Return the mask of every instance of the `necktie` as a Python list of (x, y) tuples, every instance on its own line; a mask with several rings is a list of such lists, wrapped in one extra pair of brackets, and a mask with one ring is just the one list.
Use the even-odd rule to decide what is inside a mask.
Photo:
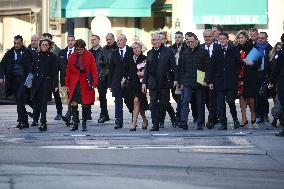
[(223, 54), (225, 59), (226, 53), (226, 48), (222, 48)]
[(210, 45), (207, 45), (207, 49), (209, 52), (210, 54)]
[(71, 55), (72, 51), (73, 50), (69, 50), (68, 55), (68, 59), (70, 55)]
[(121, 61), (122, 59), (123, 61), (123, 50), (120, 50)]

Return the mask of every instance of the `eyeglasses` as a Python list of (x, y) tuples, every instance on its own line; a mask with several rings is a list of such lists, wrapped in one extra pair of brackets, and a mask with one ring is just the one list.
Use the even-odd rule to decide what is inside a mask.
[(261, 39), (265, 40), (267, 38), (263, 37), (258, 37), (258, 39)]
[(41, 46), (49, 46), (49, 44), (41, 44)]
[(85, 49), (83, 48), (76, 48), (75, 51), (83, 51)]

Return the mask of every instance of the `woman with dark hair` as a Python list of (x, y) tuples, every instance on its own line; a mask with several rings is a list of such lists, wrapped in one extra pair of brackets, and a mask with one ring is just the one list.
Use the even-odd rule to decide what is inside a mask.
[(33, 109), (33, 122), (31, 126), (38, 126), (38, 121), (41, 114), (41, 116), (39, 131), (46, 131), (47, 129), (46, 119), (47, 105), (47, 101), (51, 99), (51, 95), (53, 90), (58, 91), (57, 66), (57, 58), (55, 54), (51, 52), (52, 44), (51, 40), (45, 38), (45, 39), (40, 40), (39, 47), (40, 45), (40, 50), (37, 54), (36, 52), (35, 55), (32, 67), (33, 78), (32, 83), (32, 88), (31, 93), (33, 104), (34, 102)]
[(142, 49), (143, 45), (139, 42), (134, 42), (132, 45), (133, 50), (134, 54), (129, 66), (129, 79), (131, 88), (133, 91), (134, 104), (133, 117), (132, 125), (130, 131), (136, 131), (137, 123), (137, 119), (139, 114), (139, 112), (143, 119), (143, 124), (142, 129), (147, 129), (148, 123), (148, 121), (145, 114), (145, 111), (149, 108), (146, 96), (142, 91), (142, 81), (144, 74), (144, 68), (146, 64), (146, 56), (142, 54)]
[(65, 84), (67, 91), (69, 92), (68, 99), (71, 105), (71, 112), (73, 124), (72, 123), (71, 131), (78, 130), (78, 116), (77, 112), (78, 108), (78, 104), (82, 104), (82, 131), (87, 131), (87, 127), (86, 124), (88, 117), (89, 110), (89, 106), (93, 104), (95, 100), (95, 96), (94, 87), (96, 87), (98, 83), (98, 77), (95, 60), (93, 56), (86, 48), (86, 43), (81, 39), (77, 39), (74, 46), (75, 48), (75, 53), (72, 53), (69, 58), (66, 71)]
[(246, 114), (246, 108), (248, 102), (251, 114), (251, 125), (254, 125), (256, 120), (255, 107), (255, 100), (257, 93), (257, 76), (258, 72), (257, 67), (258, 69), (259, 62), (249, 62), (245, 60), (246, 57), (249, 53), (253, 47), (253, 43), (249, 42), (249, 37), (246, 31), (242, 30), (237, 33), (236, 37), (238, 42), (238, 46), (237, 46), (239, 50), (242, 63), (241, 71), (240, 71), (238, 83), (238, 94), (240, 102), (240, 106), (242, 115), (242, 122), (241, 126), (245, 128), (248, 123), (248, 122)]

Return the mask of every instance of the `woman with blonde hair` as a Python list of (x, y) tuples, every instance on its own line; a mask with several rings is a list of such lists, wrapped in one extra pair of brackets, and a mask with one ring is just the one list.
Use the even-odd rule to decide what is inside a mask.
[(145, 111), (149, 108), (146, 96), (142, 91), (142, 81), (144, 74), (144, 70), (146, 63), (146, 57), (142, 52), (143, 45), (141, 42), (137, 41), (132, 44), (133, 52), (134, 52), (132, 60), (130, 63), (129, 68), (129, 80), (131, 88), (133, 91), (134, 104), (133, 117), (132, 125), (130, 131), (136, 131), (137, 123), (137, 119), (140, 112), (141, 117), (142, 116), (143, 120), (143, 124), (142, 129), (147, 129), (148, 123), (148, 121), (145, 114)]
[(246, 108), (248, 102), (248, 104), (250, 109), (251, 117), (251, 125), (254, 125), (256, 120), (255, 107), (255, 99), (257, 94), (257, 90), (256, 85), (257, 87), (258, 70), (259, 62), (249, 62), (245, 60), (246, 57), (249, 53), (253, 47), (253, 44), (249, 41), (249, 37), (246, 31), (242, 30), (238, 32), (236, 36), (238, 44), (237, 47), (239, 49), (240, 55), (242, 61), (241, 70), (239, 74), (238, 85), (238, 94), (240, 102), (240, 106), (242, 115), (242, 122), (241, 126), (245, 128), (248, 123), (248, 122), (246, 114)]

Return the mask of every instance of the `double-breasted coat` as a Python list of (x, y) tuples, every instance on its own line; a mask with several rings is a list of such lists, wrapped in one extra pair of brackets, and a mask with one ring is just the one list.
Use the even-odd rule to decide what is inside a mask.
[(76, 58), (77, 54), (76, 52), (71, 54), (68, 60), (67, 68), (66, 70), (65, 85), (68, 89), (69, 87), (69, 93), (68, 98), (70, 101), (72, 97), (76, 86), (79, 81), (82, 98), (82, 104), (93, 104), (95, 100), (95, 93), (93, 89), (90, 89), (88, 82), (87, 77), (90, 73), (93, 79), (92, 87), (96, 87), (98, 83), (98, 76), (95, 59), (94, 58), (92, 54), (86, 49), (85, 49), (82, 55), (83, 64), (85, 68), (85, 72), (80, 72), (80, 70), (75, 66), (77, 57)]
[(34, 58), (32, 68), (33, 77), (31, 95), (33, 100), (36, 101), (46, 101), (51, 100), (51, 96), (52, 92), (55, 87), (58, 87), (58, 79), (57, 77), (58, 73), (57, 62), (57, 58), (55, 54), (51, 52), (39, 52), (34, 55)]

